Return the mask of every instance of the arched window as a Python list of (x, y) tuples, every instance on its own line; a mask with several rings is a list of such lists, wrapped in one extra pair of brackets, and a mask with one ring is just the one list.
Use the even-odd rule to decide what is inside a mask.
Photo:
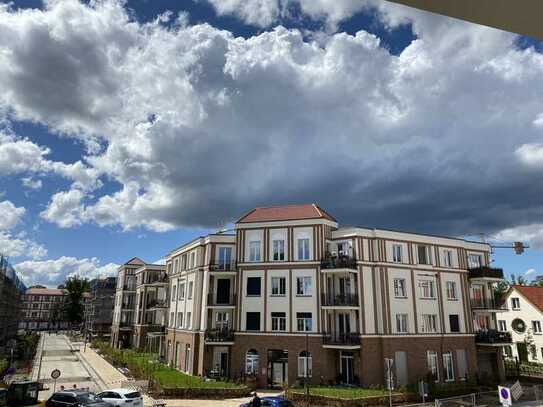
[(311, 353), (306, 351), (301, 351), (298, 357), (298, 377), (305, 377), (307, 378), (312, 377), (312, 360)]
[(259, 356), (257, 351), (253, 349), (250, 349), (246, 354), (246, 374), (250, 375), (254, 375), (258, 374)]

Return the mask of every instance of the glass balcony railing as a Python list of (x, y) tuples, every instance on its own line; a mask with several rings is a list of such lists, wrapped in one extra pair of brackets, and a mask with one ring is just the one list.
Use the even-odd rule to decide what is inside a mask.
[(476, 332), (475, 341), (476, 343), (485, 344), (498, 344), (502, 343), (507, 344), (512, 343), (512, 336), (511, 332), (505, 332), (493, 330), (481, 330)]
[(210, 264), (210, 271), (236, 271), (236, 263), (235, 261), (232, 261), (228, 262), (219, 262), (214, 264)]
[(498, 300), (491, 298), (490, 299), (484, 298), (470, 298), (470, 305), (473, 310), (507, 310), (507, 303), (503, 300)]
[(343, 255), (335, 256), (329, 255), (321, 260), (321, 269), (332, 269), (343, 268), (352, 269), (356, 270), (357, 268), (356, 260), (353, 256)]

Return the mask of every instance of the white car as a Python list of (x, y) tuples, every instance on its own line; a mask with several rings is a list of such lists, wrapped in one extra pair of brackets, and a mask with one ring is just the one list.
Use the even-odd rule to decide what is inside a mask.
[(98, 395), (102, 400), (109, 403), (114, 406), (122, 406), (139, 407), (143, 407), (143, 398), (140, 392), (130, 389), (113, 389), (102, 392)]

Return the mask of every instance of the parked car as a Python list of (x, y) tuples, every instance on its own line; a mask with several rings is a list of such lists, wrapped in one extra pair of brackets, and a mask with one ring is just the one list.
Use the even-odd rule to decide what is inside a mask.
[[(294, 407), (294, 406), (291, 401), (288, 400), (281, 396), (271, 396), (269, 397), (262, 397), (260, 398), (262, 407)], [(241, 407), (251, 407), (251, 402), (243, 404), (239, 406)]]
[(78, 407), (82, 406), (103, 407), (112, 407), (112, 404), (104, 401), (94, 393), (86, 391), (80, 391), (77, 390), (73, 391), (63, 391), (54, 393), (45, 403), (45, 407)]
[(111, 389), (98, 394), (101, 399), (115, 406), (124, 406), (139, 407), (143, 407), (143, 398), (140, 392), (129, 389)]

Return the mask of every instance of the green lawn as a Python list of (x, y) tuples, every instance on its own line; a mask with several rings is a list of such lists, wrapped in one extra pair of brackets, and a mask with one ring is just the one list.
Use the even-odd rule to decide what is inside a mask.
[[(379, 396), (384, 396), (389, 394), (386, 390), (376, 389), (372, 389), (353, 387), (339, 387), (317, 386), (310, 386), (310, 394), (319, 396), (323, 396), (347, 399), (353, 399), (366, 397)], [(304, 393), (306, 389), (300, 388), (292, 390), (298, 393)]]

